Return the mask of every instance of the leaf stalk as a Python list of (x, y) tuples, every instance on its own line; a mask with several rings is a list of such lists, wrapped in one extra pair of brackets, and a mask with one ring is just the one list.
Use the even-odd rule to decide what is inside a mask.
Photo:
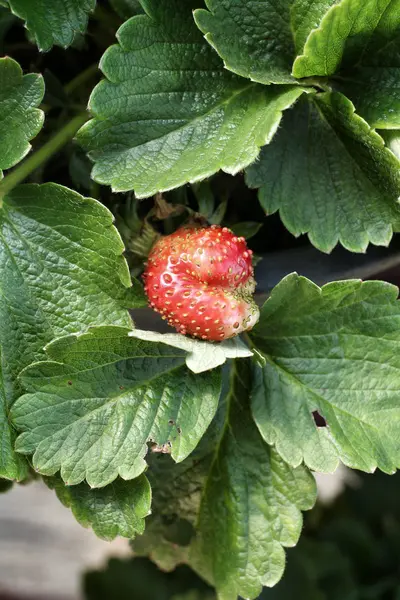
[(1, 207), (4, 197), (14, 189), (18, 185), (24, 181), (30, 174), (47, 161), (58, 151), (72, 139), (83, 124), (89, 119), (89, 114), (85, 111), (72, 119), (48, 141), (39, 149), (17, 167), (0, 182), (0, 207)]

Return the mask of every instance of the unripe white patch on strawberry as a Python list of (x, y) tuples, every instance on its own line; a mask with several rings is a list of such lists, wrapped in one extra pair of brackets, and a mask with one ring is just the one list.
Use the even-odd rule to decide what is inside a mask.
[(150, 254), (144, 276), (145, 290), (151, 307), (162, 315), (165, 320), (179, 332), (204, 340), (221, 341), (235, 336), (253, 327), (259, 319), (259, 310), (252, 297), (255, 287), (254, 273), (251, 257), (252, 251), (248, 249), (245, 239), (234, 235), (229, 229), (214, 225), (206, 228), (181, 228), (173, 234), (160, 239), (154, 246)]

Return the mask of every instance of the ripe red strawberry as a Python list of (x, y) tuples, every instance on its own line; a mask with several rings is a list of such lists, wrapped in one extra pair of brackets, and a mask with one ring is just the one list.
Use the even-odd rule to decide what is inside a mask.
[(252, 298), (255, 287), (251, 257), (252, 252), (248, 249), (244, 238), (235, 236), (229, 229), (214, 226), (196, 229), (182, 228), (173, 234), (160, 239), (152, 249), (144, 275), (145, 289), (151, 307), (180, 332), (205, 340), (220, 341), (235, 336), (244, 331), (252, 328), (258, 320), (259, 310)]

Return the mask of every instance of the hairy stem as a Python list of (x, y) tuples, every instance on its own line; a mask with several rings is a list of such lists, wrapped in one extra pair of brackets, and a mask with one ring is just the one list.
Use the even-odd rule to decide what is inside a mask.
[(15, 187), (21, 183), (34, 171), (40, 166), (46, 162), (60, 149), (72, 139), (83, 124), (88, 120), (89, 116), (86, 111), (75, 117), (71, 120), (45, 144), (17, 167), (0, 182), (0, 207), (4, 197)]

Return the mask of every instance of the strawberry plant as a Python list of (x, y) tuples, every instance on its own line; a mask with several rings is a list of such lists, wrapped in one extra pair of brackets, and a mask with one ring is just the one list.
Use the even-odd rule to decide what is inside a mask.
[(393, 474), (400, 465), (400, 312), (397, 287), (384, 281), (350, 278), (312, 282), (286, 263), (273, 289), (263, 283), (267, 273), (276, 272), (280, 254), (291, 248), (292, 256), (313, 245), (322, 255), (342, 246), (346, 261), (374, 246), (388, 246), (400, 226), (400, 158), (398, 130), (400, 126), (400, 3), (396, 0), (37, 0), (0, 0), (0, 310), (0, 490), (39, 476), (82, 524), (107, 541), (121, 535), (131, 540), (134, 553), (169, 571), (185, 563), (206, 581), (204, 594), (221, 600), (254, 599), (279, 582), (285, 570), (285, 548), (297, 545), (302, 529), (302, 512), (312, 509), (317, 496), (313, 472), (333, 473), (340, 463), (360, 471)]

